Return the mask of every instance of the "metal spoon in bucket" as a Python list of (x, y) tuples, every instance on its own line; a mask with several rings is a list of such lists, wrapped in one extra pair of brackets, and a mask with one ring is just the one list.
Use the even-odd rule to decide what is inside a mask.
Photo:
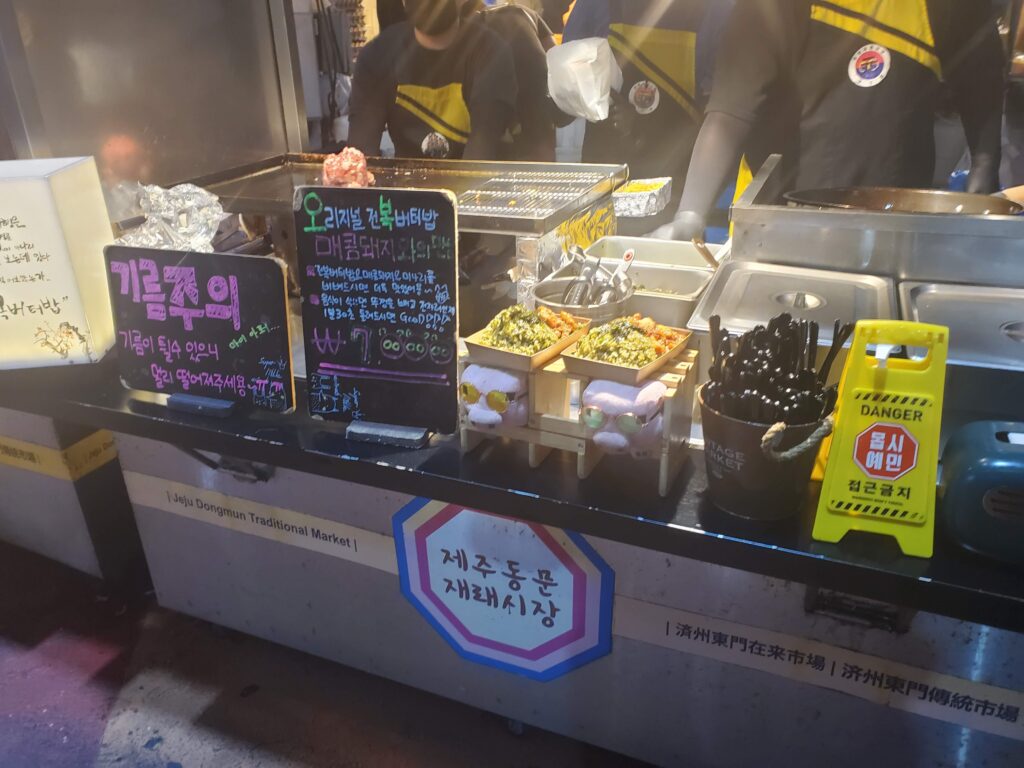
[(597, 296), (595, 303), (600, 304), (612, 301), (620, 300), (626, 296), (630, 283), (626, 276), (635, 258), (635, 249), (629, 248), (623, 254), (619, 264), (609, 279), (608, 283), (603, 287)]

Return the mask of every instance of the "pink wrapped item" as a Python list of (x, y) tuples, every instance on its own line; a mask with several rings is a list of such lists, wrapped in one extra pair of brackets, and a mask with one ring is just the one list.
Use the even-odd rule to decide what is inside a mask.
[(375, 177), (368, 171), (366, 158), (360, 150), (349, 146), (337, 154), (329, 155), (323, 162), (323, 183), (329, 186), (352, 187), (368, 187), (375, 185)]

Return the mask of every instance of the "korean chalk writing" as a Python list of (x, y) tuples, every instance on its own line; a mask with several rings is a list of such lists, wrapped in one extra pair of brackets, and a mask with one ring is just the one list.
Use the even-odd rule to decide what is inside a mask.
[(454, 432), (457, 418), (456, 363), (457, 325), (456, 217), (454, 200), (448, 192), (401, 189), (359, 189), (303, 187), (295, 191), (295, 221), (303, 299), (303, 316), (310, 413), (324, 418), (350, 421), (363, 419)]
[(122, 380), (127, 387), (169, 394), (192, 394), (235, 401), (271, 411), (283, 411), (293, 407), (294, 395), (290, 358), (284, 264), (276, 259), (228, 254), (204, 254), (113, 246), (106, 248), (109, 288), (115, 320), (119, 364)]

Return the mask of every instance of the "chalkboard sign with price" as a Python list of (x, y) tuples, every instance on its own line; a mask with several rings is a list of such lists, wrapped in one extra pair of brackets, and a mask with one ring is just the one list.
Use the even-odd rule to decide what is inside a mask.
[(370, 188), (300, 187), (295, 194), (296, 236), (301, 278), (309, 408), (312, 415), (342, 421), (370, 421), (454, 433), (457, 425), (457, 269), (456, 200), (446, 191)]
[(291, 363), (284, 261), (272, 258), (220, 253), (199, 253), (109, 245), (105, 250), (108, 282), (116, 332), (116, 343), (121, 379), (126, 387), (167, 394), (186, 394), (231, 401), (273, 411), (286, 411), (294, 406), (294, 385)]

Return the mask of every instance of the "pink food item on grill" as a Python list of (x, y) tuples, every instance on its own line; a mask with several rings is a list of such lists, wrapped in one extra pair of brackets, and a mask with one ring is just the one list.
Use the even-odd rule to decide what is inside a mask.
[(360, 150), (349, 146), (337, 154), (329, 155), (323, 162), (323, 181), (325, 185), (347, 187), (368, 187), (374, 185), (375, 181), (373, 174), (368, 171), (366, 158)]

